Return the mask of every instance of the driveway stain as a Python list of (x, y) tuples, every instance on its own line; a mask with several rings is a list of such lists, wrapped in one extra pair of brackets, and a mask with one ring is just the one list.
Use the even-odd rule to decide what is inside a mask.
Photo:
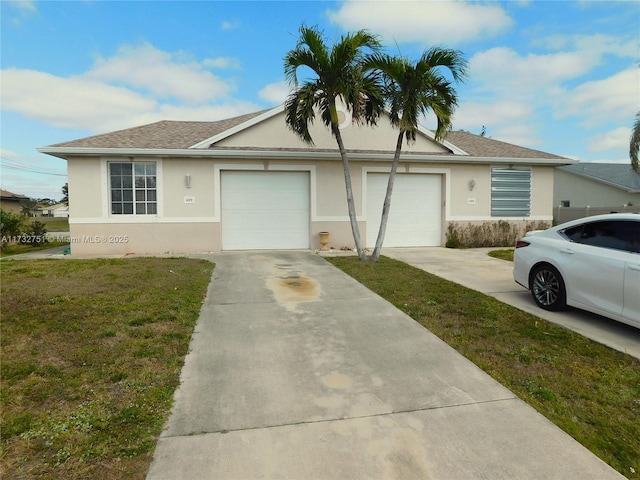
[(286, 309), (292, 312), (296, 312), (298, 303), (311, 302), (319, 300), (321, 290), (319, 284), (311, 278), (293, 270), (291, 265), (285, 264), (278, 264), (275, 274), (266, 279), (266, 285), (272, 292), (275, 300)]
[(336, 372), (332, 373), (321, 378), (324, 385), (332, 389), (345, 389), (349, 388), (352, 384), (352, 380), (349, 376)]

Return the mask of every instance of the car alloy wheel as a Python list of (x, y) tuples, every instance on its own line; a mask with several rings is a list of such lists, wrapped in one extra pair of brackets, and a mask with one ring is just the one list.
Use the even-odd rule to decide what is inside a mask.
[(562, 310), (566, 305), (566, 295), (565, 286), (562, 277), (555, 267), (548, 265), (542, 265), (535, 268), (532, 273), (531, 290), (533, 298), (537, 305), (544, 309), (552, 311)]

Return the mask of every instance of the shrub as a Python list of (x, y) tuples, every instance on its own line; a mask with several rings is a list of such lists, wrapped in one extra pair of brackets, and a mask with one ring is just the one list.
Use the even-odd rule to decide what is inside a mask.
[(20, 239), (19, 243), (24, 244), (28, 244), (34, 246), (42, 244), (48, 241), (46, 237), (47, 230), (42, 222), (36, 220), (31, 223), (27, 232), (24, 232)]
[(1, 239), (0, 248), (4, 249), (9, 244), (13, 242), (17, 237), (21, 235), (23, 228), (24, 217), (18, 214), (16, 214), (0, 209), (0, 235)]
[(469, 248), (492, 247), (513, 247), (518, 238), (523, 236), (527, 231), (549, 228), (547, 222), (537, 221), (509, 222), (504, 220), (500, 220), (496, 222), (486, 222), (479, 224), (458, 224), (454, 222), (449, 223), (447, 229), (445, 246), (448, 248)]

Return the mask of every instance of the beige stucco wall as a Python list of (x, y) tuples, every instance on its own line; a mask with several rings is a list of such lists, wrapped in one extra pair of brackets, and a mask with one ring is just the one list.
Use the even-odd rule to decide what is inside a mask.
[(119, 223), (97, 224), (70, 224), (71, 255), (91, 255), (96, 254), (117, 255), (140, 254), (171, 254), (220, 251), (219, 241), (217, 245), (215, 239), (219, 237), (219, 224), (207, 223), (155, 223), (147, 224)]
[(546, 166), (534, 166), (532, 169), (532, 192), (531, 217), (547, 216), (552, 215), (553, 207), (554, 175), (554, 168)]
[[(213, 217), (215, 213), (216, 201), (215, 182), (215, 164), (210, 160), (198, 159), (168, 158), (162, 160), (162, 191), (163, 197), (162, 216), (172, 218), (186, 218)], [(191, 179), (189, 189), (186, 185), (185, 179), (186, 175), (190, 175)]]
[(21, 207), (20, 201), (8, 200), (4, 200), (0, 202), (0, 208), (6, 212), (8, 212), (16, 214), (20, 214), (22, 210), (22, 205)]
[(588, 205), (592, 207), (620, 207), (630, 202), (635, 206), (640, 205), (640, 193), (629, 193), (615, 187), (611, 186), (569, 173), (559, 169), (555, 169), (555, 182), (553, 191), (554, 207), (559, 205), (562, 200), (570, 200), (570, 207), (585, 207)]
[[(251, 147), (336, 149), (336, 141), (331, 134), (329, 128), (324, 126), (319, 117), (309, 128), (314, 145), (310, 146), (304, 144), (291, 130), (287, 128), (284, 119), (284, 114), (279, 114), (216, 143), (216, 147)], [(347, 122), (341, 129), (342, 139), (349, 150), (377, 150), (394, 151), (396, 145), (398, 132), (390, 127), (387, 118), (382, 118), (376, 127), (363, 126)], [(414, 144), (404, 144), (403, 152), (449, 152), (445, 148), (429, 139), (419, 136)]]
[(68, 164), (67, 168), (68, 174), (69, 210), (70, 218), (99, 218), (103, 216), (102, 207), (103, 192), (106, 191), (107, 185), (106, 180), (101, 173), (101, 159), (94, 157), (73, 157), (68, 159)]
[[(340, 159), (316, 161), (303, 160), (239, 160), (234, 158), (206, 159), (172, 158), (158, 159), (158, 192), (162, 197), (157, 216), (132, 216), (110, 215), (107, 172), (107, 161), (116, 159), (72, 158), (69, 162), (70, 221), (71, 235), (77, 239), (72, 248), (73, 254), (175, 253), (221, 251), (221, 234), (219, 192), (221, 171), (230, 170), (276, 170), (308, 171), (310, 180), (311, 210), (309, 232), (311, 249), (320, 248), (319, 231), (331, 231), (330, 244), (336, 248), (354, 246), (348, 215), (342, 163)], [(445, 234), (449, 222), (481, 222), (505, 220), (491, 217), (490, 165), (431, 163), (415, 162), (401, 162), (398, 174), (415, 173), (439, 175), (442, 183), (442, 244), (446, 242)], [(552, 220), (554, 167), (534, 166), (532, 172), (532, 208), (530, 220)], [(364, 192), (366, 188), (366, 175), (368, 171), (388, 171), (392, 163), (375, 161), (350, 161), (353, 191), (363, 244), (366, 243), (366, 214)], [(191, 188), (185, 186), (185, 174), (191, 175)], [(107, 241), (90, 242), (91, 237), (106, 237)], [(471, 180), (476, 181), (473, 190), (468, 187)], [(191, 197), (194, 201), (186, 204), (185, 197)], [(126, 242), (118, 241), (119, 237), (128, 237)]]

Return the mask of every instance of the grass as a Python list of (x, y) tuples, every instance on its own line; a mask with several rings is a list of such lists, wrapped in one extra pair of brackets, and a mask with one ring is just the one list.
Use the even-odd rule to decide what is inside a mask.
[(52, 241), (48, 241), (48, 242), (40, 244), (34, 246), (26, 244), (15, 244), (7, 245), (0, 253), (0, 258), (19, 254), (26, 253), (35, 252), (40, 250), (44, 250), (61, 246), (69, 245), (69, 242)]
[(360, 262), (356, 257), (327, 257), (329, 261), (402, 310), (488, 373), (622, 474), (632, 479), (640, 479), (640, 360), (608, 348), (573, 332), (502, 303), (497, 300), (398, 261), (383, 257), (376, 263)]
[(496, 258), (509, 261), (513, 261), (514, 253), (514, 249), (502, 249), (498, 250), (493, 250), (488, 253), (488, 255), (494, 258)]
[(167, 417), (189, 342), (211, 275), (213, 264), (203, 260), (143, 258), (126, 259), (2, 261), (0, 265), (2, 275), (1, 348), (1, 478), (80, 479), (93, 478), (112, 479), (145, 477), (158, 436)]
[(62, 217), (36, 217), (27, 221), (37, 220), (45, 225), (48, 232), (69, 232), (69, 225), (68, 218)]

